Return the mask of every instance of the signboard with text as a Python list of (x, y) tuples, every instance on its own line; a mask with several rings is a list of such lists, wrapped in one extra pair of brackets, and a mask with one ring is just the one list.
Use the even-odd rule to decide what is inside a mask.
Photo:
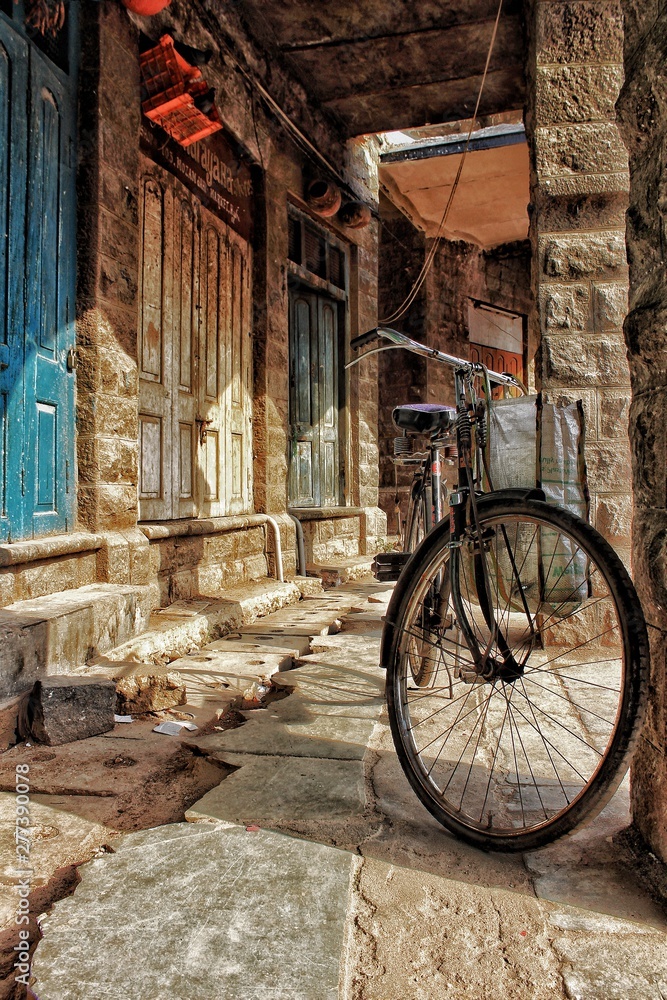
[(250, 161), (233, 138), (223, 129), (185, 149), (168, 136), (164, 131), (144, 117), (142, 121), (140, 144), (142, 151), (156, 163), (170, 172), (198, 197), (202, 204), (248, 241), (251, 237), (253, 217), (253, 186)]

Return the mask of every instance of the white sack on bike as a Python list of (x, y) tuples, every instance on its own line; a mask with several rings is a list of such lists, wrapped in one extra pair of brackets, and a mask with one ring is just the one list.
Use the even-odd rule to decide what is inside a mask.
[[(564, 405), (547, 402), (539, 395), (491, 401), (489, 426), (489, 465), (492, 485), (495, 490), (513, 487), (542, 488), (548, 501), (561, 506), (588, 520), (588, 495), (584, 454), (584, 419), (581, 401)], [(549, 607), (555, 616), (564, 616), (589, 595), (588, 569), (584, 557), (569, 550), (568, 543), (555, 533), (541, 529), (538, 559), (532, 555), (536, 550), (530, 539), (513, 538), (510, 543), (519, 558), (524, 548), (530, 552), (522, 572), (524, 595), (533, 609)], [(500, 557), (497, 568), (499, 590), (508, 590), (508, 599), (513, 607), (518, 596), (511, 593), (512, 567)]]

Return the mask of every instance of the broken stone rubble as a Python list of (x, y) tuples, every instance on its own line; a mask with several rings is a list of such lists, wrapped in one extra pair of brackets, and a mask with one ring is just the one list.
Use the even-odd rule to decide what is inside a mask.
[(116, 694), (114, 683), (102, 676), (74, 677), (65, 675), (45, 678), (36, 682), (30, 694), (21, 701), (17, 730), (22, 738), (46, 745), (59, 745), (105, 733), (113, 729)]

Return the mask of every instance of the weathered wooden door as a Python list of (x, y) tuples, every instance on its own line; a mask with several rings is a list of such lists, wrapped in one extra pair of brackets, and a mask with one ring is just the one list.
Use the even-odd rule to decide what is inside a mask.
[(335, 505), (339, 502), (338, 386), (338, 304), (324, 296), (298, 287), (290, 291), (290, 454), (289, 487), (290, 503), (294, 506), (312, 506)]
[(227, 433), (226, 446), (229, 459), (227, 467), (227, 489), (230, 513), (240, 513), (248, 509), (252, 493), (252, 456), (249, 449), (251, 417), (251, 332), (252, 314), (250, 261), (247, 245), (239, 235), (229, 229), (228, 282), (228, 328), (226, 348), (228, 376), (225, 407)]
[[(0, 14), (0, 153), (3, 199), (0, 233), (0, 312), (0, 463), (2, 467), (2, 508), (0, 514), (0, 536), (9, 539), (27, 538), (69, 529), (74, 515), (74, 379), (73, 368), (75, 272), (75, 195), (74, 178), (76, 106), (74, 72), (59, 69)], [(76, 30), (69, 15), (69, 31)]]
[(222, 515), (250, 510), (252, 493), (250, 451), (251, 439), (250, 295), (250, 253), (248, 245), (204, 207), (175, 179), (146, 159), (143, 185), (140, 338), (140, 518), (145, 520)]

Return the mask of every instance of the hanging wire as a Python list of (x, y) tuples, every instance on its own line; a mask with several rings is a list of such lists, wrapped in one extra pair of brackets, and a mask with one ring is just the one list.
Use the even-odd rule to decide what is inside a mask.
[(444, 238), (443, 232), (458, 186), (478, 114), (485, 83), (496, 38), (498, 26), (502, 10), (503, 0), (499, 0), (499, 4), (488, 51), (484, 70), (478, 93), (475, 107), (465, 145), (450, 193), (431, 247), (419, 274), (412, 288), (401, 305), (391, 315), (380, 320), (381, 323), (391, 323), (402, 317), (408, 310), (414, 301), (430, 270), (440, 244)]

